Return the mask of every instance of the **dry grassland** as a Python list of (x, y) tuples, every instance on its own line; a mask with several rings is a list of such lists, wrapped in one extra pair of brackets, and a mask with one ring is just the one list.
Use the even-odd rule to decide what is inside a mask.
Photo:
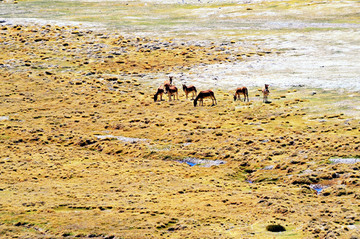
[[(332, 157), (359, 158), (359, 119), (343, 113), (319, 110), (350, 96), (319, 90), (312, 96), (312, 90), (304, 89), (291, 90), (271, 89), (271, 104), (263, 104), (258, 89), (250, 89), (251, 103), (233, 102), (232, 92), (221, 89), (214, 89), (219, 104), (210, 108), (210, 101), (205, 101), (205, 107), (196, 107), (180, 93), (180, 100), (155, 102), (152, 97), (157, 86), (149, 82), (142, 82), (143, 75), (161, 72), (176, 74), (195, 64), (207, 64), (239, 60), (243, 57), (262, 56), (273, 53), (267, 50), (258, 51), (235, 48), (223, 49), (215, 43), (203, 46), (173, 41), (144, 38), (126, 38), (115, 33), (105, 34), (73, 27), (9, 25), (3, 25), (0, 30), (1, 47), (0, 72), (0, 237), (39, 238), (161, 238), (348, 238), (359, 234), (360, 164), (333, 164), (328, 160)], [(211, 167), (193, 166), (180, 162), (188, 158), (226, 161), (226, 163)], [(268, 232), (266, 226), (278, 223), (286, 228), (286, 232)], [(314, 184), (323, 189), (321, 193), (317, 194)], [(358, 99), (359, 93), (352, 93), (352, 99)], [(181, 88), (175, 77), (174, 84)]]

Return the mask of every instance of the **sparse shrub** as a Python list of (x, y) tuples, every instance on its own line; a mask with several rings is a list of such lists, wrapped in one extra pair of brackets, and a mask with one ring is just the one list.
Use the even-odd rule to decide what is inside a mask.
[(62, 234), (62, 237), (68, 237), (72, 235), (70, 232), (66, 232)]
[(276, 224), (278, 225), (268, 225), (266, 228), (267, 231), (275, 232), (279, 232), (286, 231), (285, 227), (282, 226), (282, 225)]
[(305, 184), (310, 185), (312, 183), (309, 178), (305, 177), (298, 177), (300, 178), (295, 178), (291, 183), (294, 185), (301, 185)]

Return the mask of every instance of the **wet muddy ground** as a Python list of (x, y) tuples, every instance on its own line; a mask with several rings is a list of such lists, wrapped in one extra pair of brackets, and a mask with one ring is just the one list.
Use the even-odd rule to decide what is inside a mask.
[[(41, 17), (34, 11), (50, 5), (48, 1), (20, 1), (16, 3), (0, 3), (0, 10), (3, 20), (0, 27), (0, 166), (0, 233), (2, 237), (85, 238), (160, 238), (164, 237), (179, 238), (355, 238), (359, 233), (360, 140), (358, 70), (358, 16), (354, 13), (359, 5), (354, 1), (315, 2), (307, 6), (301, 1), (258, 1), (250, 3), (153, 5), (148, 1), (135, 6), (133, 1), (117, 3), (113, 9), (122, 9), (129, 22), (117, 25), (105, 17), (102, 22), (88, 20), (82, 24), (67, 21), (84, 21), (83, 16), (94, 17), (98, 14), (93, 8), (102, 6), (106, 17), (110, 2), (70, 2), (58, 2), (45, 10), (53, 13)], [(194, 107), (191, 99), (186, 99), (181, 87), (182, 83), (197, 85), (198, 90), (213, 88), (218, 104), (212, 107), (210, 100), (204, 100), (204, 106)], [(153, 95), (169, 75), (174, 76), (174, 83), (179, 89), (179, 100), (169, 102), (166, 94), (163, 101), (154, 102)], [(248, 85), (250, 102), (233, 102), (233, 91), (240, 85)], [(270, 84), (269, 104), (262, 103), (260, 88), (265, 82)], [(179, 27), (194, 17), (205, 19), (194, 25), (199, 33)], [(152, 22), (154, 11), (171, 23), (166, 26), (162, 21)], [(149, 10), (148, 15), (138, 14), (135, 22), (134, 8)], [(286, 231), (268, 231), (278, 225)], [(26, 21), (16, 19), (21, 10)], [(159, 34), (155, 36), (152, 27), (159, 28)], [(219, 19), (225, 19), (223, 31)], [(217, 21), (211, 21), (216, 13)], [(235, 28), (239, 20), (242, 26)]]

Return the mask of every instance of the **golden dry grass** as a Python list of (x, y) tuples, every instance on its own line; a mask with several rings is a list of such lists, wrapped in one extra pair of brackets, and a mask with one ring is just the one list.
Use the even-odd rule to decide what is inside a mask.
[[(324, 106), (324, 98), (333, 103), (345, 97), (334, 92), (320, 92), (313, 97), (307, 89), (285, 92), (279, 89), (271, 89), (271, 104), (263, 104), (261, 98), (254, 96), (259, 89), (250, 89), (251, 103), (232, 102), (232, 93), (221, 89), (214, 90), (219, 104), (211, 108), (207, 100), (204, 107), (194, 107), (181, 92), (179, 101), (154, 103), (152, 99), (156, 86), (141, 81), (141, 75), (159, 72), (179, 72), (193, 64), (231, 61), (228, 54), (211, 45), (200, 47), (177, 44), (167, 48), (168, 40), (158, 49), (152, 49), (160, 44), (152, 39), (136, 38), (132, 39), (73, 28), (52, 26), (19, 26), (4, 26), (0, 31), (2, 42), (2, 53), (0, 57), (0, 130), (0, 233), (2, 237), (31, 238), (35, 237), (54, 238), (70, 237), (143, 238), (171, 237), (176, 238), (298, 238), (329, 237), (345, 238), (358, 234), (359, 164), (329, 164), (329, 157), (359, 157), (359, 121), (352, 116), (328, 110), (326, 115), (317, 109)], [(226, 164), (211, 167), (189, 166), (178, 161), (188, 157), (213, 160), (225, 160)], [(282, 224), (288, 231), (280, 233), (266, 232), (266, 226), (270, 224)], [(318, 195), (309, 184), (321, 184), (328, 187), (325, 195)], [(251, 52), (229, 49), (232, 55), (241, 55)], [(99, 138), (98, 135), (113, 135), (121, 138)], [(352, 99), (358, 99), (358, 93), (354, 93)]]

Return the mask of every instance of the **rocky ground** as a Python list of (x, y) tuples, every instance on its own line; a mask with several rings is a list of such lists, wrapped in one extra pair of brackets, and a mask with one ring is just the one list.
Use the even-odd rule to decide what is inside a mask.
[[(233, 63), (265, 58), (279, 54), (277, 49), (268, 49), (238, 41), (209, 42), (171, 40), (146, 37), (126, 37), (115, 31), (111, 32), (97, 31), (73, 26), (14, 24), (3, 22), (0, 27), (0, 197), (0, 236), (7, 238), (89, 238), (205, 238), (356, 238), (359, 234), (360, 123), (356, 103), (360, 96), (359, 92), (352, 92), (296, 87), (287, 89), (270, 87), (270, 104), (263, 103), (258, 87), (249, 87), (250, 102), (233, 102), (233, 89), (213, 87), (218, 104), (211, 107), (211, 100), (205, 100), (204, 106), (194, 107), (191, 99), (186, 99), (181, 88), (181, 75), (194, 67)], [(174, 84), (180, 89), (179, 100), (169, 102), (166, 95), (163, 101), (154, 102), (153, 96), (159, 84), (168, 79), (168, 75), (175, 75)], [(270, 225), (281, 225), (286, 231), (273, 232)]]

